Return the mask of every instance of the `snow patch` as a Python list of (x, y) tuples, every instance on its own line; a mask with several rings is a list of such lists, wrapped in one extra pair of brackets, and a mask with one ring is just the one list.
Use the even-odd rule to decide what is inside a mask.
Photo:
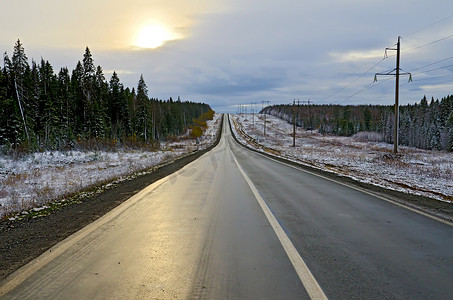
[(307, 131), (300, 128), (296, 128), (296, 147), (292, 147), (293, 143), (293, 125), (283, 120), (273, 116), (266, 115), (266, 136), (264, 136), (264, 115), (254, 114), (242, 114), (238, 115), (230, 115), (233, 121), (232, 126), (234, 133), (240, 141), (260, 151), (284, 157), (289, 160), (351, 178), (363, 182), (386, 188), (428, 197), (447, 202), (453, 202), (453, 153), (438, 151), (432, 151), (400, 146), (400, 152), (397, 156), (392, 153), (393, 145), (381, 142), (374, 142), (352, 137), (324, 136), (315, 131)]
[(36, 212), (47, 209), (47, 203), (78, 193), (91, 187), (106, 184), (103, 188), (109, 188), (115, 183), (131, 177), (132, 174), (138, 175), (156, 166), (168, 163), (178, 158), (198, 150), (206, 149), (213, 144), (219, 131), (221, 114), (215, 114), (214, 119), (207, 122), (208, 127), (198, 145), (193, 139), (182, 139), (176, 142), (163, 142), (161, 146), (162, 150), (153, 152), (141, 150), (120, 150), (116, 152), (96, 151), (60, 151), (35, 153), (23, 156), (16, 159), (0, 154), (0, 219), (14, 212), (20, 212), (33, 208), (32, 212)]

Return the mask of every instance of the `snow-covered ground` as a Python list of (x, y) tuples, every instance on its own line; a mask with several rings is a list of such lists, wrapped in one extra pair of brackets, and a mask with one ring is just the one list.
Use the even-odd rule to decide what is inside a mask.
[(35, 207), (35, 209), (52, 201), (62, 199), (91, 187), (114, 181), (120, 181), (150, 170), (154, 166), (161, 165), (194, 151), (204, 149), (210, 146), (214, 141), (220, 125), (221, 114), (215, 114), (214, 119), (207, 122), (208, 126), (201, 141), (197, 144), (193, 139), (184, 138), (176, 142), (163, 143), (160, 151), (128, 150), (124, 149), (116, 152), (92, 151), (87, 152), (79, 151), (60, 151), (35, 153), (15, 159), (0, 154), (0, 218), (13, 212), (18, 212)]
[(324, 136), (315, 131), (311, 132), (297, 127), (296, 134), (296, 148), (292, 147), (293, 143), (293, 125), (275, 117), (266, 115), (266, 136), (263, 135), (264, 128), (263, 115), (240, 114), (242, 115), (230, 115), (236, 125), (232, 126), (237, 137), (243, 142), (261, 151), (281, 156), (297, 162), (352, 178), (359, 181), (387, 188), (429, 197), (448, 202), (453, 202), (453, 153), (423, 150), (400, 146), (398, 155), (393, 155), (393, 145), (384, 143), (359, 141), (352, 137)]

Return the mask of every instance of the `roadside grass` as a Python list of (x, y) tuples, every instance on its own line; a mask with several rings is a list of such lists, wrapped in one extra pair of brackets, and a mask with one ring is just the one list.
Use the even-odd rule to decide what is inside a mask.
[[(125, 148), (114, 151), (101, 151), (97, 149), (90, 151), (82, 151), (78, 150), (32, 153), (13, 157), (0, 154), (0, 219), (19, 217), (25, 210), (26, 215), (39, 215), (50, 209), (57, 208), (86, 195), (86, 193), (99, 192), (121, 181), (130, 179), (140, 175), (150, 173), (156, 168), (198, 150), (206, 148), (214, 142), (220, 125), (220, 114), (216, 114), (214, 120), (208, 122), (207, 136), (200, 144), (196, 145), (194, 140), (186, 138), (174, 138), (170, 141), (160, 145), (162, 150), (150, 149)], [(32, 214), (31, 210), (46, 206), (41, 213)]]

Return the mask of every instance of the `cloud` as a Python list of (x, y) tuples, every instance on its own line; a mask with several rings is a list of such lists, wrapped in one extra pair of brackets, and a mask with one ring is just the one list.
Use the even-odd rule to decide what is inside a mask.
[(333, 57), (336, 62), (356, 62), (360, 60), (366, 60), (382, 58), (384, 57), (384, 51), (381, 47), (381, 49), (365, 50), (359, 51), (361, 50), (355, 50), (343, 52), (332, 52), (328, 54), (332, 57)]
[[(407, 72), (452, 56), (453, 38), (420, 48), (415, 48), (451, 34), (453, 27), (453, 17), (428, 27), (445, 16), (446, 12), (453, 11), (453, 2), (446, 0), (433, 0), (428, 2), (348, 0), (303, 1), (231, 0), (169, 1), (137, 1), (103, 0), (95, 1), (83, 0), (76, 2), (46, 0), (38, 1), (26, 0), (20, 1), (6, 0), (5, 11), (11, 12), (0, 19), (0, 27), (9, 29), (3, 31), (0, 40), (1, 49), (11, 51), (15, 41), (20, 37), (29, 58), (49, 60), (56, 70), (63, 66), (74, 68), (78, 60), (82, 59), (85, 46), (90, 47), (96, 65), (101, 65), (108, 76), (114, 69), (126, 87), (136, 87), (141, 73), (145, 77), (150, 96), (164, 99), (180, 96), (185, 100), (208, 101), (213, 108), (232, 109), (238, 104), (269, 100), (275, 103), (288, 103), (295, 98), (311, 98), (315, 103), (392, 104), (394, 83), (393, 77), (365, 89), (373, 81), (374, 73), (395, 69), (394, 55), (381, 62), (385, 48), (394, 46), (398, 35), (403, 36), (401, 66)], [(138, 51), (131, 46), (142, 25), (157, 22), (182, 35), (183, 39), (169, 41), (159, 48)], [(403, 86), (401, 92), (402, 101), (417, 101), (426, 93), (440, 98), (451, 92), (451, 86), (439, 79), (414, 82)], [(446, 69), (428, 73), (430, 77), (445, 75)], [(445, 66), (450, 62), (443, 62), (431, 68)], [(427, 78), (418, 74), (413, 78)]]
[(453, 91), (453, 83), (447, 83), (443, 84), (437, 84), (425, 85), (421, 85), (420, 88), (425, 91), (438, 90), (449, 90)]

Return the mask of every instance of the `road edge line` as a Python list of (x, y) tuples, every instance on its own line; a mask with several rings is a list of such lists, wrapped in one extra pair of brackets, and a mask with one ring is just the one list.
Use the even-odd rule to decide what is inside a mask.
[(276, 218), (271, 211), (267, 204), (261, 196), (253, 183), (244, 171), (233, 154), (233, 158), (239, 170), (243, 176), (253, 193), (273, 229), (277, 236), (301, 281), (311, 299), (328, 299), (318, 282), (316, 280), (306, 264), (289, 238), (286, 234)]
[(434, 214), (427, 212), (421, 208), (413, 207), (409, 205), (393, 200), (383, 195), (381, 195), (377, 192), (369, 191), (368, 189), (359, 187), (352, 184), (345, 183), (341, 181), (318, 173), (314, 171), (307, 170), (303, 166), (296, 162), (291, 161), (284, 157), (281, 157), (261, 152), (256, 149), (251, 148), (251, 147), (240, 142), (234, 134), (231, 128), (231, 123), (230, 118), (228, 113), (227, 115), (228, 119), (233, 138), (238, 145), (244, 148), (254, 152), (256, 154), (273, 161), (292, 168), (296, 170), (310, 174), (330, 181), (334, 183), (339, 184), (374, 197), (400, 207), (408, 210), (425, 217), (430, 218), (430, 219), (444, 224), (453, 227), (453, 222), (441, 217), (439, 217)]
[(418, 209), (390, 199), (384, 196), (374, 193), (362, 188), (336, 180), (320, 174), (289, 164), (267, 156), (257, 152), (255, 153), (263, 157), (278, 163), (294, 169), (303, 172), (305, 172), (311, 175), (319, 177), (337, 184), (343, 185), (344, 186), (355, 190), (369, 195), (377, 198), (392, 204), (411, 211), (418, 214), (439, 222), (453, 227), (453, 222), (446, 220)]

